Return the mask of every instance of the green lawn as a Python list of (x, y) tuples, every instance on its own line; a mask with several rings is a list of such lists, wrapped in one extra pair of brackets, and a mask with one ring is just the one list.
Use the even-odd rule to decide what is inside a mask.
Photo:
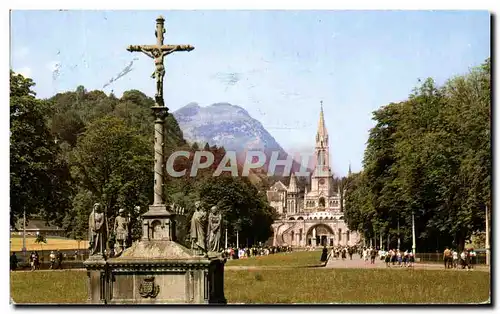
[[(490, 272), (467, 272), (407, 269), (399, 271), (394, 271), (383, 269), (336, 269), (314, 268), (289, 268), (280, 270), (227, 270), (225, 276), (225, 292), (228, 303), (427, 303), (481, 303), (489, 300), (490, 280)], [(17, 303), (84, 303), (87, 297), (86, 280), (86, 271), (68, 271), (11, 272), (11, 297)], [(467, 287), (467, 289), (457, 289), (460, 287)]]
[(272, 254), (265, 256), (260, 256), (247, 258), (243, 259), (233, 260), (228, 260), (227, 266), (276, 266), (299, 267), (316, 266), (321, 264), (320, 259), (321, 255), (321, 251), (300, 251), (302, 252), (284, 253)]
[[(225, 291), (228, 302), (237, 303), (385, 303), (479, 303), (488, 301), (490, 288), (488, 272), (451, 272), (431, 270), (407, 270), (395, 272), (384, 269), (321, 269), (294, 269), (280, 270), (226, 271)], [(456, 289), (465, 285), (471, 289)]]

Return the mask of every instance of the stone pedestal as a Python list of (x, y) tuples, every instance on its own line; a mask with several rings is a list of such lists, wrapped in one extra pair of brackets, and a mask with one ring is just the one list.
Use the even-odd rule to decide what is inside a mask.
[(107, 294), (108, 270), (107, 263), (102, 255), (95, 255), (97, 256), (92, 256), (84, 262), (84, 265), (87, 269), (87, 280), (88, 294), (87, 303), (94, 304), (105, 304), (107, 299), (110, 297)]
[(151, 240), (135, 242), (133, 246), (125, 250), (120, 257), (97, 261), (89, 260), (85, 262), (87, 268), (89, 289), (89, 297), (88, 302), (94, 304), (206, 304), (211, 303), (226, 304), (224, 293), (224, 268), (225, 260), (218, 256), (205, 257), (201, 256), (193, 256), (192, 251), (173, 241)]

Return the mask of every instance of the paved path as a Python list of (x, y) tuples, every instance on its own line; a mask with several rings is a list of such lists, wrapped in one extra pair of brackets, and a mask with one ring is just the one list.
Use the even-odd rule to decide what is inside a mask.
[[(380, 259), (375, 260), (375, 264), (371, 264), (370, 261), (365, 261), (359, 258), (353, 257), (353, 260), (347, 259), (346, 260), (331, 258), (325, 267), (328, 268), (365, 268), (369, 269), (378, 268), (388, 268), (384, 261), (378, 260)], [(415, 263), (413, 267), (415, 269), (425, 269), (444, 270), (444, 265), (437, 263)], [(489, 271), (489, 267), (482, 265), (475, 265), (474, 270), (481, 271)], [(393, 267), (392, 263), (389, 268), (394, 269), (403, 269), (406, 267), (401, 267), (396, 264)], [(451, 271), (467, 271), (463, 270), (459, 267), (458, 269), (448, 269)]]

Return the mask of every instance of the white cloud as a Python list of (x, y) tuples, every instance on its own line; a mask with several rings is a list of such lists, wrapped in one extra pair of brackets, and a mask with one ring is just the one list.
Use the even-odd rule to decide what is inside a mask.
[(24, 76), (25, 77), (27, 77), (31, 78), (32, 76), (32, 72), (31, 68), (27, 67), (22, 67), (15, 70), (13, 71)]

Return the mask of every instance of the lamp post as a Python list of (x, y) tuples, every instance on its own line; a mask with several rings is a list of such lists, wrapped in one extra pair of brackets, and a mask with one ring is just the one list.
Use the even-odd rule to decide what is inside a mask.
[(400, 231), (399, 216), (398, 218), (397, 231), (398, 235), (397, 244), (397, 250), (400, 250)]
[(23, 213), (23, 250), (23, 255), (24, 261), (25, 263), (27, 259), (26, 256), (27, 251), (26, 244), (26, 214), (24, 210)]
[(414, 214), (412, 211), (412, 252), (414, 257), (415, 257), (416, 251), (416, 244), (415, 229)]
[(237, 229), (236, 234), (236, 246), (239, 250), (239, 232)]
[(489, 233), (489, 229), (488, 210), (488, 206), (486, 206), (486, 211), (485, 215), (486, 221), (486, 231), (485, 243), (486, 255), (486, 265), (489, 266), (490, 264), (490, 252)]
[(226, 227), (225, 230), (225, 247), (227, 250), (228, 246), (228, 240), (227, 235), (228, 237), (228, 231)]

